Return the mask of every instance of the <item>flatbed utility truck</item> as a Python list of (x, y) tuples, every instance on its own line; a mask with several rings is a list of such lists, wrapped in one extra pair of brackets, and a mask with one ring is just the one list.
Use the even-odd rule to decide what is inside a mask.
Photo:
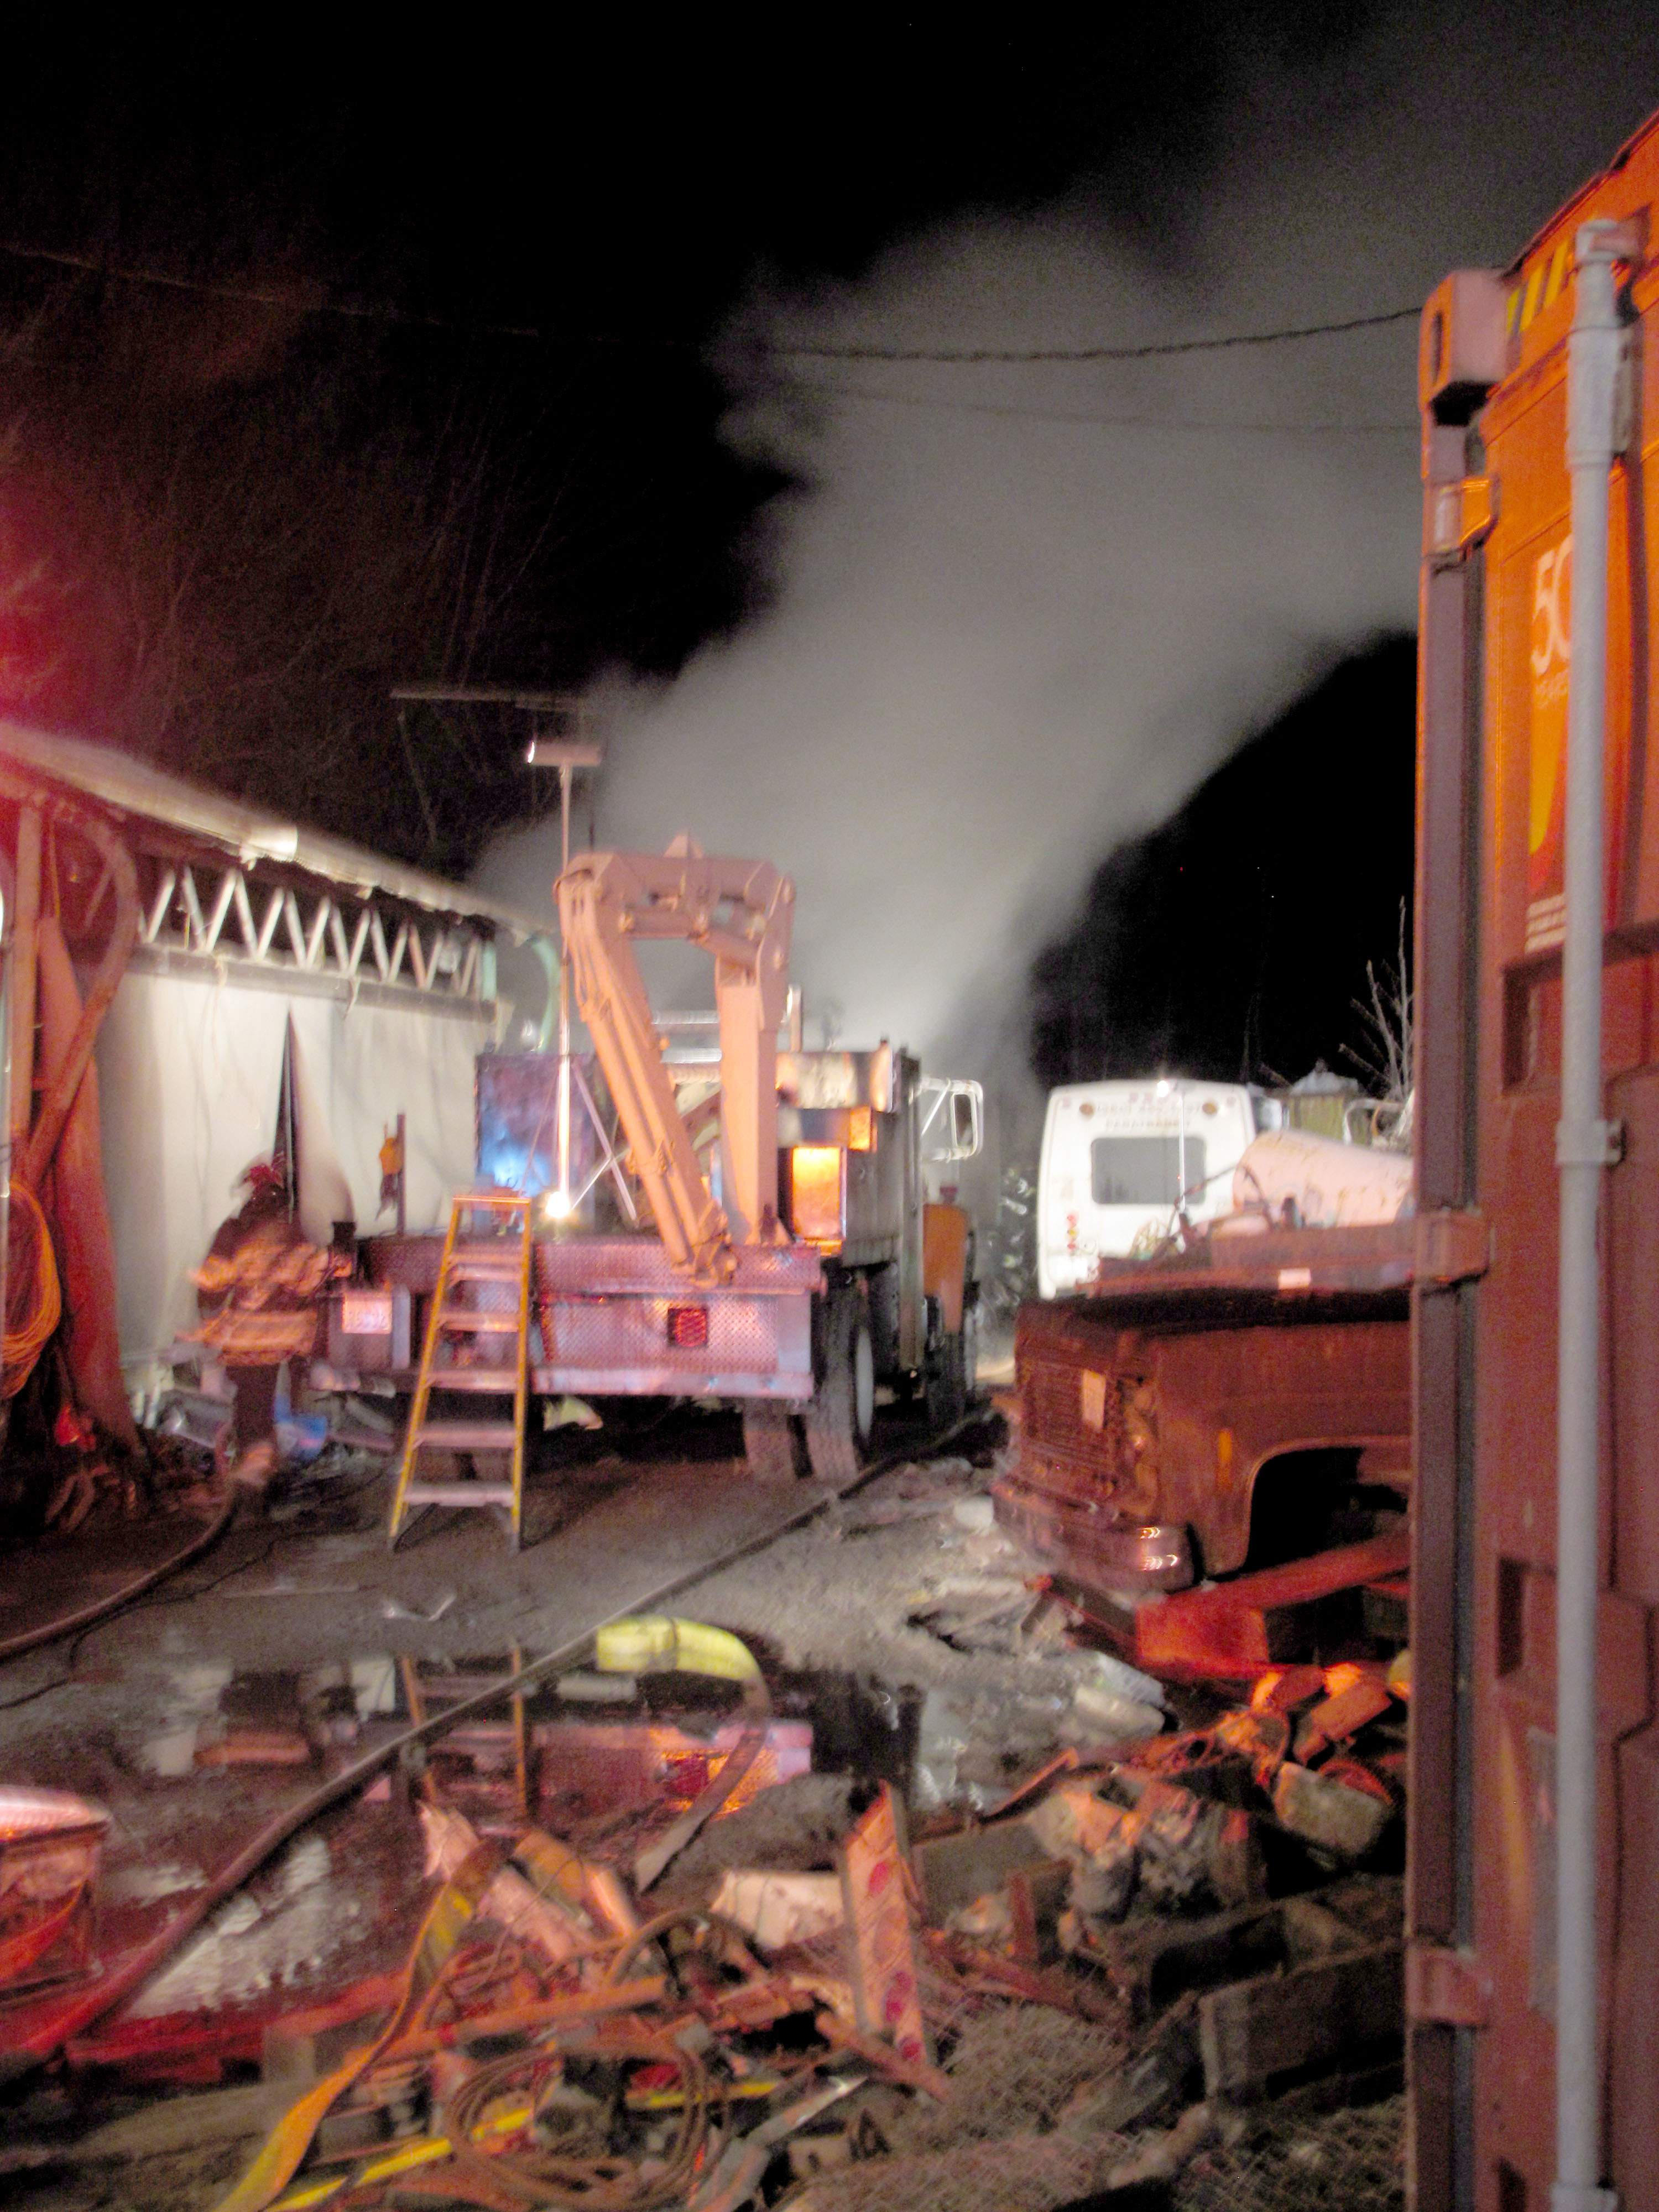
[[(786, 1026), (793, 884), (767, 861), (707, 857), (684, 839), (665, 854), (597, 851), (575, 857), (555, 886), (578, 1007), (618, 1125), (617, 1155), (602, 1130), (599, 1167), (622, 1200), (617, 1226), (599, 1227), (584, 1206), (557, 1219), (550, 1195), (533, 1242), (532, 1389), (539, 1395), (662, 1396), (725, 1401), (741, 1409), (749, 1466), (766, 1478), (793, 1474), (801, 1455), (820, 1479), (848, 1480), (867, 1455), (878, 1387), (923, 1393), (936, 1425), (959, 1415), (974, 1386), (976, 1289), (971, 1223), (948, 1195), (929, 1199), (926, 1181), (981, 1149), (983, 1106), (976, 1083), (925, 1076), (914, 1056), (884, 1042), (870, 1051), (805, 1051)], [(654, 1018), (636, 949), (655, 942), (699, 947), (713, 958), (719, 1056), (679, 1061)], [(370, 1280), (428, 1298), (437, 1279), (439, 1238), (368, 1239), (365, 1248)], [(404, 1325), (418, 1343), (418, 1310)]]

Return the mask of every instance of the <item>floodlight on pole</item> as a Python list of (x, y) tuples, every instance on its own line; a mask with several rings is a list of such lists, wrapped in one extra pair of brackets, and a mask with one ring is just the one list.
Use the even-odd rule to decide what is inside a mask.
[[(577, 738), (542, 738), (534, 734), (538, 718), (547, 717), (557, 726), (576, 730), (591, 726), (591, 710), (582, 700), (564, 693), (508, 685), (450, 685), (441, 684), (407, 684), (392, 688), (390, 697), (401, 704), (497, 706), (531, 715), (532, 734), (526, 756), (531, 767), (556, 767), (560, 776), (562, 848), (561, 873), (568, 866), (571, 790), (575, 772), (600, 767), (603, 750), (598, 743)], [(571, 1048), (570, 1029), (570, 980), (568, 957), (561, 932), (559, 981), (558, 1183), (547, 1195), (547, 1211), (554, 1219), (566, 1219), (574, 1209), (570, 1177)]]
[[(559, 1018), (558, 1181), (555, 1190), (548, 1194), (548, 1212), (556, 1219), (566, 1219), (573, 1210), (570, 1175), (571, 1042), (570, 1030), (570, 982), (568, 953), (562, 931), (560, 943)], [(602, 748), (595, 743), (566, 739), (532, 738), (526, 756), (532, 767), (556, 767), (560, 779), (561, 830), (561, 874), (568, 869), (570, 852), (570, 802), (574, 774), (580, 769), (596, 769), (602, 764)]]

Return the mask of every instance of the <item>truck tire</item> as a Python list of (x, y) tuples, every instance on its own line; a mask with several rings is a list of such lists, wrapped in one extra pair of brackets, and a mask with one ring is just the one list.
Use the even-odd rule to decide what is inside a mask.
[(863, 1300), (855, 1287), (843, 1285), (830, 1293), (822, 1314), (822, 1370), (814, 1395), (805, 1410), (804, 1425), (811, 1473), (821, 1480), (842, 1482), (854, 1479), (867, 1455), (873, 1419), (874, 1364), (871, 1334)]
[(760, 1400), (746, 1401), (743, 1413), (743, 1429), (745, 1455), (750, 1476), (763, 1481), (793, 1480), (796, 1473), (795, 1440), (787, 1403)]

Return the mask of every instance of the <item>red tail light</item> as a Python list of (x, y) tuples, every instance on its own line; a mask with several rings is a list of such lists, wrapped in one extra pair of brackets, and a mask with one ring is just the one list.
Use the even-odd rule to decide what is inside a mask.
[(667, 1310), (667, 1334), (669, 1342), (676, 1347), (690, 1349), (707, 1347), (709, 1339), (708, 1310), (704, 1304), (669, 1306)]

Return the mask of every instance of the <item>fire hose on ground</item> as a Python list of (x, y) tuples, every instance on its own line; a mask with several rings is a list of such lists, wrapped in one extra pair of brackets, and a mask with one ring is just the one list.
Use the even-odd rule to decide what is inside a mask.
[[(703, 1578), (809, 1522), (835, 1499), (851, 1494), (909, 1456), (896, 1454), (860, 1471), (852, 1480), (812, 1499), (772, 1526), (718, 1557), (690, 1566), (635, 1599), (623, 1611), (532, 1660), (507, 1682), (490, 1685), (359, 1756), (264, 1825), (175, 1917), (112, 1975), (56, 2010), (50, 2022), (0, 2051), (0, 2084), (30, 2072), (141, 1988), (201, 1925), (286, 1843), (325, 1813), (368, 1786), (388, 1766), (413, 1762), (433, 1742), (549, 1675), (566, 1669), (592, 1650), (596, 1636), (631, 1616), (653, 1611)], [(735, 1752), (684, 1820), (702, 1826), (740, 1778), (750, 1760), (737, 1767)], [(190, 1556), (198, 1556), (227, 1527), (236, 1505), (234, 1490), (216, 1521), (195, 1543)], [(23, 1649), (71, 1632), (73, 1622), (58, 1622), (21, 1644)], [(929, 1444), (937, 1450), (978, 1417), (971, 1413)], [(94, 1610), (98, 1615), (136, 1595), (136, 1584)], [(183, 1564), (183, 1554), (144, 1580), (143, 1587)], [(0, 1647), (0, 1659), (15, 1655), (15, 1644)]]
[(131, 1604), (157, 1584), (186, 1567), (213, 1547), (226, 1531), (235, 1512), (239, 1492), (232, 1486), (210, 1523), (164, 1562), (140, 1574), (114, 1593), (34, 1629), (0, 1642), (0, 1664), (86, 1629)]

